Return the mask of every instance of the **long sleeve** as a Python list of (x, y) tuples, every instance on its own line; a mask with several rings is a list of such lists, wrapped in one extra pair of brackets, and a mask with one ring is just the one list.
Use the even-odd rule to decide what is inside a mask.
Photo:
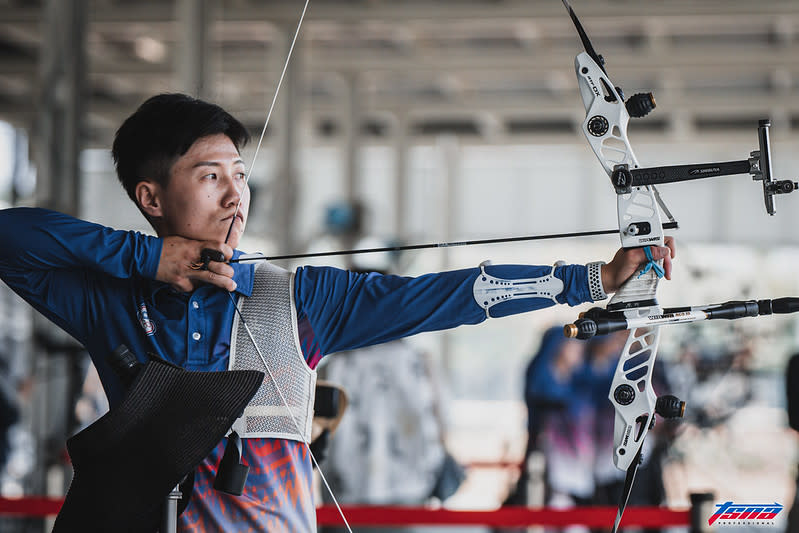
[[(375, 344), (428, 331), (443, 330), (462, 325), (479, 323), (486, 319), (486, 311), (474, 300), (473, 285), (481, 270), (476, 268), (429, 274), (414, 278), (379, 274), (358, 274), (328, 267), (307, 267), (298, 269), (295, 279), (295, 298), (299, 315), (307, 317), (323, 354)], [(564, 283), (564, 290), (558, 297), (558, 302), (574, 305), (590, 300), (585, 267), (578, 264), (556, 268), (556, 274)], [(551, 306), (555, 303), (550, 298), (528, 298), (504, 302), (491, 309), (491, 317), (497, 317), (520, 313)], [(486, 271), (494, 275), (512, 279), (539, 277), (551, 272), (551, 266), (498, 265), (487, 267)]]
[(89, 331), (99, 318), (97, 300), (102, 295), (98, 287), (111, 285), (117, 280), (135, 277), (155, 278), (161, 251), (161, 239), (134, 232), (116, 230), (55, 212), (36, 208), (14, 208), (0, 211), (0, 278), (10, 287), (39, 311), (84, 344)]

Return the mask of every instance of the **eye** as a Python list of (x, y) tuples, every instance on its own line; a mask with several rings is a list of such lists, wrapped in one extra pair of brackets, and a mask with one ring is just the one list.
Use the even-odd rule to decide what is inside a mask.
[(236, 173), (236, 178), (240, 180), (246, 180), (246, 173), (242, 172), (238, 172), (240, 173)]
[(217, 175), (216, 173), (210, 173), (212, 174), (207, 174), (202, 177), (202, 179), (207, 180), (216, 180), (218, 176)]

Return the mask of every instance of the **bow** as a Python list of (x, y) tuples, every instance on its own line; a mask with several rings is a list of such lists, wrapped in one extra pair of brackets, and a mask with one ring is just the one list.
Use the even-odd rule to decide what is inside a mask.
[[(613, 531), (617, 532), (642, 456), (642, 447), (648, 432), (655, 426), (655, 413), (665, 418), (683, 417), (686, 403), (671, 395), (657, 397), (652, 385), (652, 373), (660, 339), (660, 325), (711, 319), (732, 319), (776, 313), (799, 312), (799, 298), (783, 298), (775, 300), (737, 301), (702, 306), (664, 309), (658, 303), (656, 293), (662, 265), (652, 260), (648, 246), (664, 244), (664, 229), (676, 228), (677, 224), (656, 188), (656, 184), (682, 181), (733, 174), (751, 174), (753, 179), (762, 181), (766, 210), (772, 216), (775, 212), (773, 195), (793, 192), (799, 185), (791, 180), (773, 180), (771, 172), (768, 120), (761, 121), (758, 128), (760, 151), (752, 151), (750, 159), (730, 162), (648, 168), (641, 169), (629, 141), (626, 128), (631, 117), (643, 117), (655, 108), (655, 100), (651, 92), (633, 95), (625, 102), (623, 91), (611, 81), (605, 68), (604, 58), (595, 51), (585, 31), (567, 0), (562, 0), (576, 28), (585, 50), (576, 56), (575, 67), (580, 93), (586, 112), (582, 127), (586, 139), (610, 178), (616, 192), (619, 230), (622, 247), (628, 249), (643, 247), (649, 262), (640, 272), (633, 275), (622, 285), (604, 309), (594, 307), (564, 329), (565, 336), (583, 339), (624, 329), (630, 332), (617, 365), (608, 398), (615, 409), (613, 461), (616, 467), (627, 472)], [(663, 224), (661, 210), (669, 220)]]

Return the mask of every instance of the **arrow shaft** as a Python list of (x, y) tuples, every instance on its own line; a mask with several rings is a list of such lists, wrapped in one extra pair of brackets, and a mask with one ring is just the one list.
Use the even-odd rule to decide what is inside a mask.
[(608, 229), (582, 232), (539, 235), (503, 238), (496, 238), (476, 240), (442, 242), (360, 249), (290, 254), (267, 257), (263, 256), (234, 259), (230, 259), (229, 263), (259, 260), (274, 260), (321, 257), (352, 255), (360, 254), (443, 248), (491, 244), (540, 240), (613, 234), (618, 234), (619, 229)]
[[(619, 229), (606, 229), (580, 232), (561, 233), (525, 236), (474, 240), (431, 243), (348, 250), (318, 252), (272, 256), (254, 255), (245, 255), (229, 261), (231, 263), (264, 260), (272, 261), (277, 260), (337, 256), (352, 255), (369, 253), (392, 252), (466, 246), (528, 241), (583, 237), (602, 235), (619, 234)], [(672, 229), (677, 227), (676, 223), (667, 223), (662, 226), (666, 229)]]

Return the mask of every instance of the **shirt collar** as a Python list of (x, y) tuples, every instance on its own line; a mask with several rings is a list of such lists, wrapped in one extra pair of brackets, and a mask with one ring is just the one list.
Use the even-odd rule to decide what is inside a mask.
[[(253, 287), (253, 274), (255, 266), (255, 263), (251, 262), (247, 262), (243, 263), (234, 263), (230, 265), (234, 268), (234, 274), (233, 279), (236, 283), (237, 287), (234, 292), (236, 292), (246, 297), (250, 297), (252, 295)], [(233, 258), (237, 258), (244, 253), (238, 250), (234, 250)]]

